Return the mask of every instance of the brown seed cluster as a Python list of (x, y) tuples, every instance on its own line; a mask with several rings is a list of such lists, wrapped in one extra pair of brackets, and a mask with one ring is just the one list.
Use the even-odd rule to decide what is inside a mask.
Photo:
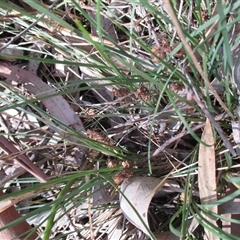
[(178, 92), (183, 90), (185, 88), (183, 84), (173, 83), (172, 82), (169, 86), (169, 89), (173, 91), (174, 93), (178, 93)]
[(132, 171), (128, 169), (125, 169), (121, 171), (114, 176), (113, 179), (116, 185), (120, 185), (124, 180), (129, 178), (133, 176), (133, 172)]
[(210, 18), (207, 10), (203, 10), (205, 11), (202, 11), (202, 18), (203, 22), (205, 22), (209, 20)]
[(86, 109), (84, 115), (91, 116), (97, 115), (96, 114), (96, 113), (94, 109), (89, 107), (87, 108)]
[(113, 88), (112, 93), (115, 97), (123, 97), (129, 94), (130, 94), (130, 90), (128, 88), (124, 87), (119, 87), (121, 88)]
[[(102, 133), (97, 131), (88, 129), (87, 132), (87, 134), (88, 138), (92, 139), (101, 143), (107, 144), (110, 145), (114, 145), (114, 141)], [(100, 152), (95, 150), (91, 150), (89, 153), (88, 157), (93, 158), (95, 158), (99, 156)]]
[(131, 97), (130, 96), (130, 90), (128, 88), (124, 87), (119, 87), (121, 88), (113, 88), (112, 93), (115, 98), (122, 98), (121, 100), (124, 104), (131, 103), (132, 101)]
[(127, 167), (128, 169), (133, 166), (129, 163), (130, 162), (126, 160), (121, 162), (122, 167), (126, 169)]
[(113, 145), (114, 144), (112, 139), (108, 138), (107, 136), (100, 132), (93, 130), (88, 129), (87, 131), (87, 135), (89, 138), (99, 142), (104, 143), (109, 145)]
[[(120, 185), (124, 180), (129, 178), (133, 176), (133, 171), (131, 170), (132, 164), (128, 162), (130, 161), (125, 160), (120, 163), (124, 169), (119, 172), (113, 176), (113, 181), (114, 179), (115, 184)], [(108, 168), (111, 168), (119, 166), (119, 163), (117, 161), (110, 159), (107, 163)]]
[[(153, 53), (157, 56), (153, 56), (152, 59), (155, 63), (159, 63), (161, 61), (158, 59), (162, 59), (162, 60), (166, 58), (167, 53), (169, 53), (179, 44), (175, 44), (172, 46), (170, 46), (170, 42), (165, 38), (163, 38), (160, 43), (152, 48), (152, 53)], [(178, 58), (183, 56), (185, 52), (183, 46), (174, 56)]]
[(136, 98), (140, 98), (144, 101), (148, 101), (149, 99), (149, 95), (150, 95), (149, 91), (146, 87), (142, 85), (143, 86), (140, 86), (137, 90), (135, 94)]
[(113, 168), (118, 166), (118, 162), (115, 160), (111, 160), (113, 159), (109, 160), (108, 159), (107, 166), (109, 168)]
[(166, 57), (166, 53), (170, 53), (172, 51), (172, 47), (170, 45), (169, 41), (167, 39), (163, 38), (161, 42), (160, 41), (159, 45), (153, 47), (152, 49), (152, 53), (153, 53), (158, 57), (153, 56), (153, 59), (152, 59), (155, 63), (159, 63), (160, 62), (159, 59), (165, 59)]

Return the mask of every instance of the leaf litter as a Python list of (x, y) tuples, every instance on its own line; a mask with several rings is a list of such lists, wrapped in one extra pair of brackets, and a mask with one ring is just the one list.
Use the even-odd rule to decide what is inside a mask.
[[(217, 187), (220, 183), (227, 186), (220, 176), (236, 165), (238, 157), (234, 156), (238, 141), (232, 142), (231, 131), (235, 140), (239, 130), (228, 130), (223, 126), (230, 120), (236, 120), (224, 102), (224, 92), (220, 91), (222, 84), (212, 76), (205, 76), (197, 65), (198, 72), (192, 70), (185, 57), (190, 51), (197, 62), (203, 62), (202, 56), (189, 44), (185, 43), (186, 51), (181, 44), (182, 37), (177, 25), (171, 25), (167, 18), (171, 17), (171, 6), (165, 1), (151, 3), (159, 12), (150, 11), (149, 6), (136, 5), (130, 2), (117, 1), (96, 3), (65, 1), (61, 4), (53, 4), (55, 19), (51, 18), (50, 10), (38, 22), (33, 18), (25, 19), (20, 10), (27, 11), (33, 16), (37, 12), (32, 4), (19, 1), (5, 1), (15, 7), (11, 10), (1, 5), (1, 16), (4, 22), (1, 40), (1, 128), (1, 186), (8, 189), (8, 193), (15, 192), (30, 187), (32, 183), (25, 185), (20, 180), (34, 176), (42, 182), (50, 181), (55, 177), (62, 177), (85, 171), (85, 177), (73, 185), (70, 194), (85, 184), (90, 184), (81, 194), (75, 193), (71, 201), (56, 213), (56, 221), (51, 234), (52, 238), (63, 235), (62, 239), (144, 239), (144, 233), (155, 239), (166, 239), (166, 234), (172, 239), (177, 236), (171, 235), (169, 224), (174, 217), (174, 228), (182, 230), (181, 215), (173, 216), (185, 204), (200, 200), (202, 204), (210, 204), (224, 197), (224, 187), (219, 194)], [(31, 213), (31, 206), (36, 206), (38, 201), (43, 202), (55, 201), (61, 190), (60, 186), (56, 186), (30, 196), (30, 201), (23, 203), (24, 195), (12, 203), (27, 209), (24, 213)], [(182, 193), (187, 176), (196, 174), (191, 167), (190, 161), (198, 162), (197, 177), (189, 188), (193, 188), (193, 198), (188, 202), (184, 202)], [(160, 181), (171, 172), (170, 177), (179, 187), (169, 187), (170, 192), (154, 198), (153, 191)], [(181, 9), (189, 10), (187, 17), (192, 30), (200, 26), (192, 13), (192, 6), (181, 1), (173, 6), (181, 17)], [(156, 181), (156, 184), (144, 192), (139, 193), (139, 188), (133, 187), (127, 194), (123, 189), (118, 200), (120, 186), (125, 183), (139, 184), (139, 180), (143, 184)], [(47, 210), (31, 218), (29, 222), (34, 225), (44, 222), (38, 229), (41, 234), (47, 227), (46, 222), (49, 212)], [(129, 203), (124, 202), (125, 196), (132, 203), (140, 203), (140, 196), (148, 202), (143, 200), (138, 212), (144, 211), (144, 225), (129, 207)], [(214, 33), (219, 21), (214, 21), (213, 27), (208, 26), (204, 29), (209, 44), (216, 40)], [(35, 23), (27, 32), (15, 37), (8, 31), (13, 27), (21, 32), (25, 27), (27, 21)], [(212, 12), (208, 11), (211, 16), (206, 16), (206, 5), (202, 17), (207, 22), (219, 14), (215, 3)], [(200, 87), (188, 80), (194, 76), (201, 75), (206, 84)], [(197, 223), (195, 229), (186, 234), (197, 237), (203, 229)], [(76, 19), (80, 20), (85, 29), (89, 33), (80, 34)], [(204, 213), (203, 216), (217, 228), (216, 220)], [(206, 228), (204, 236), (215, 240), (215, 235)], [(237, 29), (238, 24), (231, 24), (233, 13), (228, 18), (230, 26)], [(212, 128), (215, 128), (220, 137), (213, 138)], [(237, 3), (233, 2), (233, 11), (239, 11)], [(123, 28), (128, 27), (135, 35), (128, 34)], [(191, 214), (184, 223), (191, 226)], [(206, 104), (212, 100), (213, 112)], [(218, 215), (217, 206), (209, 208)], [(234, 81), (239, 67), (235, 65)], [(224, 170), (215, 172), (218, 165)], [(43, 1), (46, 8), (51, 1)], [(197, 36), (199, 43), (205, 39)], [(225, 71), (220, 60), (221, 72)], [(237, 39), (237, 30), (232, 40)], [(87, 174), (91, 169), (97, 172)], [(102, 12), (97, 12), (96, 8), (101, 8)], [(232, 99), (236, 96), (232, 89)], [(224, 156), (221, 150), (227, 150)], [(124, 220), (122, 211), (128, 220)], [(211, 84), (206, 77), (211, 77)], [(197, 151), (198, 141), (201, 145)], [(205, 123), (206, 117), (211, 120)], [(106, 176), (101, 170), (106, 170)], [(167, 186), (163, 185), (161, 191)]]

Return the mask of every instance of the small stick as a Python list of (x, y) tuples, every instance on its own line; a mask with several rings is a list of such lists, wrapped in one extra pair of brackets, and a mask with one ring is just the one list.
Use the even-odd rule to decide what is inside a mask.
[[(154, 151), (153, 156), (153, 157), (156, 156), (163, 151), (164, 151), (165, 148), (177, 140), (190, 133), (189, 132), (188, 130), (185, 131), (180, 133), (174, 136), (163, 143), (159, 148)], [(197, 125), (192, 128), (192, 131), (195, 131), (205, 126), (205, 122), (202, 123)], [(218, 121), (226, 117), (226, 114), (224, 113), (222, 114), (221, 114), (215, 117), (215, 120)]]

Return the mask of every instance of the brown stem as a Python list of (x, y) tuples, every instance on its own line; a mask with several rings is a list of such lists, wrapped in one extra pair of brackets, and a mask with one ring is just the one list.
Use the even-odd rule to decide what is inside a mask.
[[(30, 234), (28, 233), (30, 232), (32, 228), (26, 221), (22, 221), (22, 222), (18, 224), (8, 228), (2, 231), (0, 231), (0, 239), (4, 239), (8, 240), (12, 239), (21, 240), (26, 239), (31, 240), (40, 239), (37, 233), (33, 231)], [(0, 228), (4, 227), (5, 226), (15, 220), (16, 220), (22, 216), (16, 211), (16, 210), (14, 206), (12, 206), (1, 212), (0, 213)], [(0, 196), (3, 196), (4, 194), (1, 190), (0, 192)], [(30, 235), (29, 238), (28, 236), (27, 238), (28, 234)]]

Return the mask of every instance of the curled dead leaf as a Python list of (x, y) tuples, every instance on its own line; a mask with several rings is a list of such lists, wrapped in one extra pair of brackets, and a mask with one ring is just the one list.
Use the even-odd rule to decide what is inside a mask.
[(159, 190), (157, 194), (153, 190), (158, 186), (162, 179), (151, 177), (131, 177), (131, 178), (124, 180), (121, 186), (121, 190), (122, 194), (120, 196), (120, 206), (126, 218), (133, 224), (149, 236), (153, 236), (150, 229), (150, 225), (148, 219), (148, 211), (150, 203), (153, 197), (157, 195), (162, 197), (165, 196), (171, 192), (171, 186), (175, 185), (177, 182), (168, 180), (166, 182), (167, 189), (163, 188)]

